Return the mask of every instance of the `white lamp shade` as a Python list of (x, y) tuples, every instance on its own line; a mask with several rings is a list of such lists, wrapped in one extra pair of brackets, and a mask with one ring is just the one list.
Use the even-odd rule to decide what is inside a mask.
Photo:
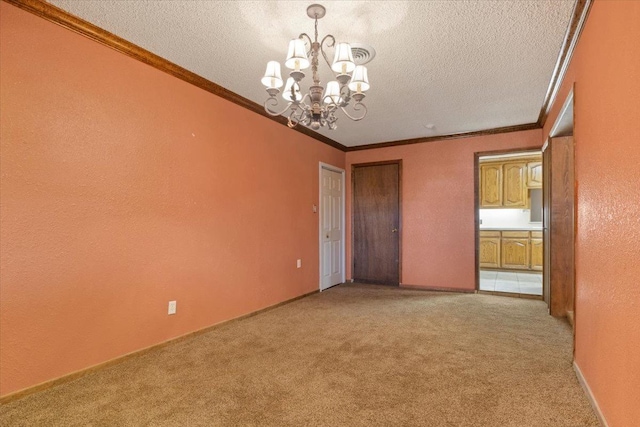
[(347, 43), (338, 43), (335, 50), (335, 54), (334, 61), (332, 66), (332, 70), (338, 73), (343, 74), (349, 73), (353, 71), (356, 66), (354, 62), (352, 53), (350, 45)]
[(328, 104), (330, 103), (334, 103), (339, 105), (342, 101), (340, 94), (340, 87), (338, 81), (331, 81), (327, 83), (327, 86), (323, 97), (324, 103)]
[(300, 39), (292, 39), (289, 44), (289, 48), (286, 61), (285, 62), (285, 66), (290, 69), (296, 70), (305, 69), (309, 67), (310, 63), (307, 56), (304, 40)]
[(267, 65), (266, 71), (264, 76), (261, 80), (262, 84), (269, 88), (279, 88), (283, 86), (283, 81), (281, 75), (281, 70), (280, 63), (276, 61), (269, 61)]
[[(300, 101), (302, 98), (302, 93), (301, 95), (299, 84), (295, 83), (294, 79), (290, 77), (287, 81), (282, 96), (285, 100), (291, 102), (296, 101)], [(293, 98), (291, 93), (292, 85), (295, 91)]]
[(352, 76), (351, 80), (348, 86), (351, 91), (356, 92), (363, 92), (367, 91), (370, 87), (369, 80), (368, 82), (367, 68), (361, 65), (357, 65), (354, 70)]

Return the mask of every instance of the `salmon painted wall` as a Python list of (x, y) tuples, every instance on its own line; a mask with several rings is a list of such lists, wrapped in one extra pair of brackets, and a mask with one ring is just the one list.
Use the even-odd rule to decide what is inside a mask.
[[(541, 129), (528, 131), (375, 149), (347, 152), (347, 172), (353, 164), (402, 159), (402, 284), (429, 287), (439, 287), (471, 290), (475, 289), (475, 261), (474, 152), (535, 148), (541, 148)], [(347, 173), (347, 218), (350, 218), (351, 198), (351, 176)], [(347, 241), (347, 277), (351, 277), (351, 241)], [(347, 236), (351, 236), (351, 224), (347, 223)]]
[[(85, 38), (2, 2), (1, 11), (1, 161), (0, 394), (4, 395), (318, 289), (318, 219), (311, 206), (318, 201), (318, 161), (344, 168), (344, 153), (262, 117)], [(168, 300), (177, 300), (177, 315), (167, 316)], [(296, 269), (296, 258), (302, 258), (302, 269)]]
[(574, 108), (575, 172), (577, 186), (576, 285), (576, 338), (575, 359), (610, 427), (638, 425), (640, 418), (640, 1), (606, 1), (596, 0), (592, 7), (558, 97), (545, 125), (544, 134), (546, 138), (574, 82)]

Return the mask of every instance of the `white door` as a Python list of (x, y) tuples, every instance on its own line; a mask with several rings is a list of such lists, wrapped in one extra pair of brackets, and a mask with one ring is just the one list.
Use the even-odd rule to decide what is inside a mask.
[(343, 173), (338, 172), (321, 167), (320, 230), (320, 237), (321, 249), (320, 253), (321, 281), (321, 290), (338, 284), (343, 281), (344, 258), (343, 250)]

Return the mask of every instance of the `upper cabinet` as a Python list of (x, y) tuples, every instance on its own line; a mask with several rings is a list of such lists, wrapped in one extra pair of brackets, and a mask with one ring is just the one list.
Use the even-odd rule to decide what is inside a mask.
[(484, 164), (480, 166), (481, 176), (480, 180), (481, 184), (481, 198), (480, 205), (483, 207), (502, 207), (502, 164)]
[(480, 208), (527, 208), (529, 204), (528, 193), (528, 188), (542, 188), (542, 162), (540, 156), (530, 156), (525, 158), (511, 158), (499, 161), (495, 160), (480, 163)]
[(526, 184), (527, 170), (526, 163), (522, 162), (515, 163), (507, 163), (503, 165), (504, 182), (503, 193), (503, 206), (508, 208), (525, 207), (527, 206), (527, 189)]
[(528, 188), (542, 188), (542, 161), (534, 161), (527, 163), (527, 184)]

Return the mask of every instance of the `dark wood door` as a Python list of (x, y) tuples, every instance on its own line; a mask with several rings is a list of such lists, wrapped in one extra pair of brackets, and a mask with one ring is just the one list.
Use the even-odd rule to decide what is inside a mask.
[(400, 162), (395, 163), (364, 165), (354, 165), (352, 174), (353, 190), (353, 273), (354, 281), (373, 283), (398, 285), (400, 281), (399, 249), (400, 235)]
[(550, 315), (560, 317), (568, 316), (573, 321), (574, 299), (574, 188), (575, 184), (574, 171), (573, 137), (569, 136), (550, 138), (543, 152), (543, 213), (544, 249), (543, 284), (545, 295), (545, 300), (549, 306)]

